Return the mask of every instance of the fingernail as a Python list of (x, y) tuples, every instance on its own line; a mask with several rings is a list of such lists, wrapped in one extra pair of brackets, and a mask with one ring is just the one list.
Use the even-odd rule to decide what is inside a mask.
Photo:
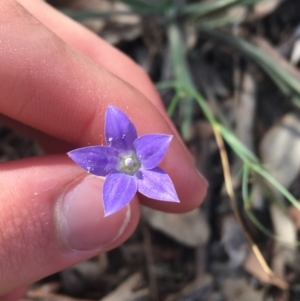
[(73, 250), (89, 250), (100, 249), (116, 240), (124, 231), (130, 219), (130, 205), (127, 206), (118, 212), (110, 216), (104, 217), (104, 212), (102, 202), (102, 188), (104, 180), (95, 176), (88, 176), (71, 184), (66, 190), (58, 199), (56, 211), (58, 235), (66, 247)]

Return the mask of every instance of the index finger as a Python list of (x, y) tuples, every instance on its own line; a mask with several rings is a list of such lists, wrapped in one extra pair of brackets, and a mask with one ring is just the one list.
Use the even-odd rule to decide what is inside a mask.
[[(2, 67), (0, 74), (0, 111), (5, 115), (57, 138), (78, 146), (104, 144), (103, 125), (104, 115), (108, 105), (115, 105), (125, 112), (137, 127), (139, 135), (155, 132), (159, 133), (174, 134), (172, 130), (161, 114), (145, 96), (67, 44), (56, 36), (19, 5), (11, 1), (5, 0), (0, 3), (0, 18), (1, 22), (0, 39), (2, 43), (0, 54), (0, 63)], [(180, 204), (171, 204), (156, 202), (150, 202), (151, 206), (158, 209), (178, 212), (189, 210), (197, 206), (203, 199), (206, 189), (205, 181), (200, 176), (187, 156), (176, 136), (161, 166), (172, 178), (181, 202)]]

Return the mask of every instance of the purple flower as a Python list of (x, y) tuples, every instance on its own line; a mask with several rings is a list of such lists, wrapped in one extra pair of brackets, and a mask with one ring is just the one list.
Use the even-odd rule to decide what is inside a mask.
[(115, 213), (131, 201), (137, 191), (150, 198), (162, 201), (179, 202), (179, 200), (172, 182), (170, 178), (162, 169), (157, 166), (161, 161), (164, 156), (173, 136), (162, 134), (148, 134), (138, 137), (137, 132), (135, 127), (128, 117), (119, 109), (113, 106), (108, 106), (105, 123), (105, 135), (107, 146), (92, 146), (76, 149), (68, 153), (71, 159), (88, 172), (98, 176), (106, 176), (103, 188), (103, 199), (105, 216)]

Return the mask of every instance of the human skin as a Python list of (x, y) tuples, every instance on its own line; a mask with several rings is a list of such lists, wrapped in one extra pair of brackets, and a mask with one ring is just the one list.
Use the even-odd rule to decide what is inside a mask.
[[(0, 0), (0, 121), (36, 139), (48, 153), (44, 156), (8, 162), (0, 164), (0, 296), (0, 300), (16, 300), (23, 294), (27, 285), (50, 274), (118, 246), (132, 234), (139, 220), (140, 203), (155, 209), (168, 212), (186, 212), (199, 206), (205, 196), (207, 184), (195, 167), (191, 158), (167, 116), (157, 92), (145, 72), (126, 56), (86, 29), (61, 14), (40, 0)], [(160, 202), (138, 195), (125, 208), (110, 216), (104, 218), (101, 196), (101, 191), (104, 179), (87, 174), (69, 159), (65, 153), (73, 148), (91, 145), (105, 144), (103, 130), (105, 113), (108, 105), (116, 105), (134, 122), (140, 136), (147, 133), (162, 133), (174, 135), (171, 145), (160, 166), (171, 176), (181, 203)]]

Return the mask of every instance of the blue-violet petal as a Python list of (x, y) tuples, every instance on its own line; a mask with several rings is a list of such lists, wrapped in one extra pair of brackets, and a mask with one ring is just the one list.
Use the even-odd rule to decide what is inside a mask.
[(167, 150), (173, 136), (169, 135), (161, 134), (147, 134), (137, 138), (134, 142), (134, 147), (138, 158), (145, 169), (152, 169), (160, 163), (164, 156)]
[(111, 171), (115, 170), (118, 162), (118, 152), (113, 148), (105, 146), (88, 146), (90, 147), (85, 147), (73, 150), (67, 153), (71, 159), (84, 169), (90, 173), (99, 176), (104, 176), (108, 175)]
[(135, 177), (125, 174), (117, 172), (111, 172), (107, 177), (104, 183), (103, 188), (103, 200), (105, 216), (107, 216), (114, 213), (122, 208), (131, 201), (135, 194), (137, 190), (137, 181)]
[(140, 169), (137, 173), (136, 176), (138, 180), (138, 191), (144, 195), (150, 198), (162, 201), (175, 202), (180, 202), (171, 179), (161, 168), (157, 167), (151, 170)]
[(113, 106), (109, 106), (106, 113), (105, 128), (105, 135), (106, 141), (108, 145), (117, 149), (121, 151), (128, 151), (133, 149), (133, 143), (137, 136), (137, 132), (135, 127), (128, 117), (119, 109)]

